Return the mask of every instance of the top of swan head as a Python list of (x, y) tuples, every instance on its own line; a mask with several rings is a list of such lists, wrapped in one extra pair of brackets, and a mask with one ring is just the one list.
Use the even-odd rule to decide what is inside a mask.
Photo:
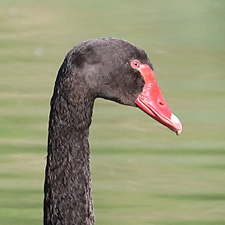
[(135, 106), (135, 101), (137, 97), (142, 91), (144, 84), (144, 79), (137, 70), (133, 68), (131, 64), (133, 60), (138, 60), (143, 63), (147, 64), (151, 66), (146, 53), (142, 50), (123, 40), (115, 38), (101, 38), (87, 41), (72, 49), (67, 56), (71, 71), (70, 80), (76, 84), (73, 91), (78, 90), (79, 86), (83, 89), (79, 90), (80, 94), (88, 94), (95, 98), (98, 97), (113, 100), (120, 103), (128, 105)]
[(112, 100), (126, 105), (137, 106), (146, 113), (178, 134), (182, 131), (182, 126), (179, 120), (169, 109), (161, 93), (154, 76), (152, 65), (149, 60), (147, 54), (141, 49), (126, 41), (116, 38), (101, 38), (87, 41), (73, 48), (67, 55), (66, 59), (60, 69), (56, 83), (56, 88), (64, 86), (63, 94), (72, 101), (79, 96), (79, 98), (94, 99), (98, 97)]

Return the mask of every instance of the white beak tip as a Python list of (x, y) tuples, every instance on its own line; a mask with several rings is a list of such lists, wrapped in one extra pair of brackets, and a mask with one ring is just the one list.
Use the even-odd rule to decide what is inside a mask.
[(182, 131), (183, 130), (176, 130), (176, 135), (178, 136)]
[(177, 136), (178, 135), (182, 132), (182, 125), (179, 119), (173, 114), (171, 116), (171, 120), (174, 126), (174, 128)]

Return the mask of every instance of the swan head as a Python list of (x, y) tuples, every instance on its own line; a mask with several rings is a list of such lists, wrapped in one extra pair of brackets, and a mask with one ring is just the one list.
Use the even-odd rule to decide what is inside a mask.
[(101, 38), (85, 42), (71, 50), (68, 54), (69, 65), (71, 68), (71, 73), (75, 83), (74, 90), (78, 91), (94, 98), (103, 98), (115, 101), (122, 104), (137, 107), (156, 120), (176, 133), (177, 135), (181, 133), (182, 129), (182, 125), (180, 121), (170, 110), (162, 94), (155, 78), (152, 65), (145, 51), (123, 40), (115, 38)]

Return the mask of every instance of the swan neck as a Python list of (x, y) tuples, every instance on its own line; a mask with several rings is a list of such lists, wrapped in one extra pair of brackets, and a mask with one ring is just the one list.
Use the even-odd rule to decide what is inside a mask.
[(48, 150), (46, 169), (45, 173), (44, 202), (44, 225), (51, 225), (56, 224), (61, 225), (65, 224), (70, 225), (74, 224), (79, 225), (93, 225), (94, 223), (93, 203), (92, 199), (90, 166), (89, 159), (89, 145), (88, 140), (89, 132), (89, 128), (91, 121), (93, 105), (93, 101), (89, 99), (79, 98), (71, 104), (71, 103), (61, 96), (53, 96), (51, 103), (51, 107), (49, 123)]

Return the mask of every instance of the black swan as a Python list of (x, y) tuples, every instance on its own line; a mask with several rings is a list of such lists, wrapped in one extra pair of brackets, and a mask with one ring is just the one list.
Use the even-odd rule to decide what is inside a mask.
[(91, 177), (89, 163), (89, 145), (88, 141), (89, 129), (91, 122), (93, 105), (96, 98), (105, 98), (126, 105), (138, 107), (159, 122), (178, 134), (182, 131), (182, 126), (178, 118), (172, 114), (165, 101), (154, 77), (152, 65), (144, 51), (123, 40), (115, 38), (101, 38), (87, 41), (72, 49), (67, 55), (58, 73), (51, 102), (50, 118), (49, 119), (48, 149), (47, 162), (45, 174), (44, 197), (44, 225), (94, 225), (94, 217), (91, 186)]

